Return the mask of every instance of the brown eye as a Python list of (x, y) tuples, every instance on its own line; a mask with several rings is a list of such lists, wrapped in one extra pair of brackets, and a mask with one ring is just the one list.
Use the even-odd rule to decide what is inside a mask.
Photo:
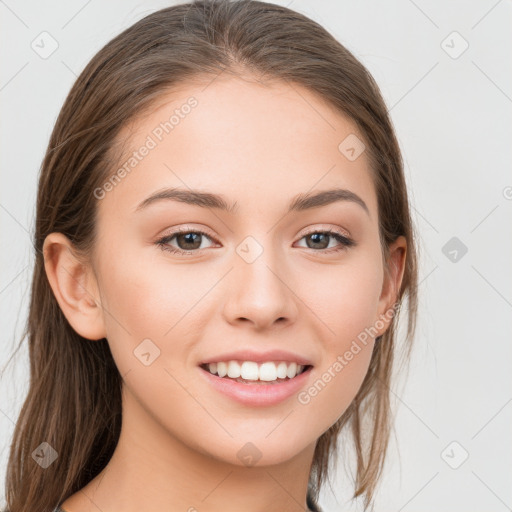
[(311, 240), (312, 244), (308, 248), (321, 249), (326, 249), (329, 244), (331, 236), (325, 233), (314, 233), (305, 237), (305, 238)]
[[(203, 238), (207, 238), (209, 241), (213, 239), (205, 232), (198, 230), (187, 230), (189, 231), (181, 230), (167, 235), (156, 242), (162, 250), (166, 250), (175, 253), (188, 253), (199, 252), (202, 244)], [(170, 245), (170, 242), (176, 238), (176, 244), (178, 247)]]
[[(303, 239), (311, 241), (306, 243), (307, 248), (328, 252), (334, 252), (342, 250), (355, 245), (354, 241), (341, 234), (336, 231), (330, 230), (325, 231), (318, 231), (306, 234)], [(329, 247), (330, 241), (333, 239), (339, 243), (338, 247)]]
[(188, 250), (192, 249), (196, 249), (200, 248), (201, 244), (201, 234), (197, 233), (194, 233), (190, 233), (175, 235), (177, 243), (180, 249)]

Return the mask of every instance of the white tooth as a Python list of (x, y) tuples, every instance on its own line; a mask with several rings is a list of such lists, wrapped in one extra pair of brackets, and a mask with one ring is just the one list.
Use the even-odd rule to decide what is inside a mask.
[(291, 362), (287, 369), (287, 376), (288, 378), (292, 378), (296, 376), (297, 372), (297, 365), (295, 362)]
[(240, 374), (243, 379), (250, 380), (254, 380), (254, 381), (258, 380), (259, 373), (258, 372), (258, 365), (256, 362), (246, 361), (242, 363), (240, 370)]
[(272, 381), (276, 380), (277, 376), (276, 365), (272, 362), (266, 362), (262, 364), (261, 365), (259, 371), (259, 376), (260, 380), (265, 381)]
[(227, 366), (225, 362), (218, 362), (217, 365), (217, 372), (219, 376), (220, 377), (224, 377), (227, 373)]
[(303, 372), (305, 366), (294, 362), (288, 363), (282, 361), (277, 363), (273, 362), (266, 362), (261, 364), (251, 361), (244, 361), (240, 364), (235, 359), (227, 362), (219, 362), (209, 363), (208, 366), (210, 373), (217, 374), (221, 377), (227, 376), (234, 379), (240, 378), (252, 381), (257, 381), (257, 380), (270, 382), (279, 379), (284, 379), (287, 377), (291, 379)]
[(228, 377), (233, 378), (239, 378), (240, 376), (240, 365), (235, 361), (229, 361), (228, 364), (227, 369), (227, 373)]
[(279, 378), (283, 379), (287, 377), (287, 364), (284, 362), (280, 362), (277, 367), (277, 378)]

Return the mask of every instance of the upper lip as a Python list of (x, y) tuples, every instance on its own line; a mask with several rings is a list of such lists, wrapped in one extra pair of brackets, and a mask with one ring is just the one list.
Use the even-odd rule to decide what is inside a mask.
[(199, 365), (217, 362), (226, 362), (231, 360), (250, 361), (259, 363), (261, 362), (278, 361), (295, 362), (298, 364), (306, 366), (312, 364), (309, 359), (289, 351), (276, 349), (262, 352), (257, 352), (250, 349), (241, 350), (223, 353), (215, 356), (209, 357), (201, 361)]

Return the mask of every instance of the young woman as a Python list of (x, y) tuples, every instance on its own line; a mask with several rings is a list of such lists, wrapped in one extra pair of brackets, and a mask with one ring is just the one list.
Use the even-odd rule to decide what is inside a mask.
[(416, 312), (417, 256), (400, 151), (380, 90), (365, 67), (320, 25), (290, 9), (260, 1), (198, 1), (162, 9), (132, 25), (97, 53), (74, 84), (56, 122), (40, 174), (34, 242), (36, 257), (27, 330), (30, 354), (31, 385), (14, 432), (7, 472), (6, 501), (10, 512), (42, 510), (85, 511), (272, 511), (321, 510), (316, 503), (343, 428), (351, 432), (357, 463), (354, 492), (369, 508), (384, 461), (390, 426), (389, 390), (397, 319), (404, 300), (408, 302), (407, 347), (413, 339)]

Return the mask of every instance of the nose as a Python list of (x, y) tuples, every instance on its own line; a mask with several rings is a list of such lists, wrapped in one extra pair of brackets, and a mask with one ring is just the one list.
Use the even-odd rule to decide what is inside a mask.
[(287, 273), (285, 262), (281, 260), (270, 249), (266, 249), (255, 261), (249, 262), (236, 255), (233, 269), (229, 277), (229, 281), (226, 285), (226, 298), (223, 311), (226, 321), (233, 325), (245, 323), (250, 324), (253, 329), (259, 331), (277, 326), (285, 326), (295, 322), (298, 315), (298, 297), (294, 280), (289, 271)]

